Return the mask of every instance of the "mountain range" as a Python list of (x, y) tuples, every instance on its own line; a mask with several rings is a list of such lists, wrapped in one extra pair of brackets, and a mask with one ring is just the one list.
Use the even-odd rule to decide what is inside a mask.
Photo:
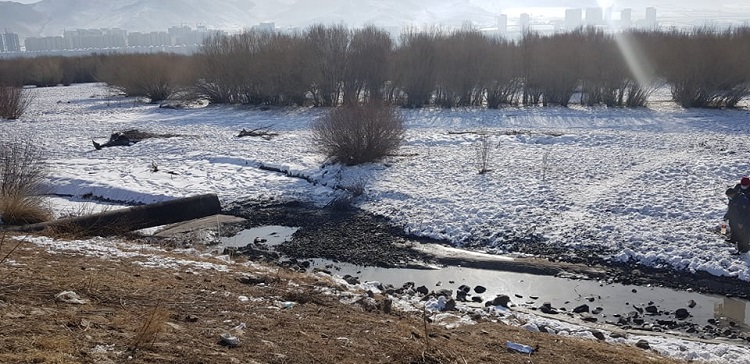
[(273, 22), (278, 27), (304, 27), (318, 23), (357, 26), (372, 24), (382, 27), (402, 27), (408, 25), (442, 24), (453, 25), (467, 21), (493, 23), (498, 14), (469, 0), (434, 1), (424, 0), (225, 0), (218, 1), (191, 0), (42, 0), (34, 3), (24, 4), (8, 1), (0, 1), (0, 29), (8, 29), (23, 36), (48, 36), (61, 35), (64, 30), (76, 29), (121, 28), (130, 31), (149, 31), (164, 30), (172, 26), (187, 25), (194, 27), (199, 23), (211, 29), (239, 30), (264, 22)]
[(508, 14), (511, 24), (523, 12), (529, 13), (536, 18), (564, 17), (565, 9), (611, 6), (616, 14), (623, 8), (633, 8), (633, 20), (644, 17), (645, 7), (657, 7), (659, 21), (666, 26), (701, 25), (716, 21), (738, 25), (747, 24), (750, 19), (750, 0), (590, 0), (462, 0), (195, 0), (17, 0), (13, 1), (0, 1), (0, 33), (4, 29), (17, 33), (23, 37), (61, 35), (65, 29), (122, 28), (131, 32), (164, 30), (172, 26), (201, 24), (210, 29), (239, 30), (264, 22), (273, 22), (279, 28), (295, 27), (304, 28), (312, 24), (343, 24), (354, 27), (372, 24), (381, 27), (393, 27), (438, 25), (459, 25), (467, 21), (480, 26), (495, 26), (499, 14)]

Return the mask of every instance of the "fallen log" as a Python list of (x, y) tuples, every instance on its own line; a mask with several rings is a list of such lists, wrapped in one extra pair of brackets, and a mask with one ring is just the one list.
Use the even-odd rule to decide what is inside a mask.
[(220, 203), (216, 194), (205, 194), (144, 205), (115, 210), (84, 216), (60, 219), (47, 222), (6, 228), (10, 231), (27, 232), (34, 232), (49, 231), (53, 233), (66, 234), (97, 235), (103, 236), (112, 235), (145, 228), (170, 224), (209, 216), (219, 213), (221, 209)]

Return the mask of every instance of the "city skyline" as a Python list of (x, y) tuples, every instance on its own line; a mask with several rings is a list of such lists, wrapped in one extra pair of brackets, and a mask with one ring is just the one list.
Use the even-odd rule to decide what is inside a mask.
[[(94, 28), (83, 28), (72, 26), (56, 35), (46, 36), (31, 36), (21, 37), (19, 42), (17, 33), (0, 22), (0, 29), (5, 28), (5, 32), (0, 34), (0, 52), (18, 52), (22, 50), (29, 52), (48, 52), (89, 49), (103, 49), (135, 47), (162, 47), (189, 46), (196, 49), (207, 34), (214, 34), (218, 32), (235, 32), (250, 28), (250, 25), (241, 29), (209, 29), (205, 24), (195, 23), (195, 29), (184, 23), (160, 30), (146, 31), (132, 30), (120, 27)], [(516, 15), (500, 13), (493, 16), (494, 22), (480, 24), (469, 20), (464, 20), (461, 25), (468, 21), (476, 28), (488, 34), (496, 34), (511, 38), (517, 37), (524, 31), (533, 30), (543, 34), (564, 31), (569, 31), (582, 26), (596, 26), (608, 31), (614, 31), (631, 28), (657, 29), (661, 26), (671, 28), (676, 26), (668, 21), (663, 23), (664, 15), (659, 8), (649, 7), (641, 9), (625, 8), (615, 10), (613, 0), (597, 1), (598, 6), (578, 8), (564, 8), (560, 17), (547, 17), (524, 12)], [(274, 29), (277, 23), (267, 22), (252, 25), (255, 27), (262, 26), (266, 29)], [(395, 36), (404, 28), (384, 27)], [(300, 29), (287, 26), (275, 28), (279, 30)], [(707, 19), (704, 25), (718, 26)], [(747, 19), (743, 25), (748, 25)]]

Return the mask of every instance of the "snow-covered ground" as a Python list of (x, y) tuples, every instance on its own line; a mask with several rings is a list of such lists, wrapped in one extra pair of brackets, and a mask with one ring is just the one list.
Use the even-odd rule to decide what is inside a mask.
[[(90, 194), (115, 200), (149, 202), (208, 192), (218, 193), (223, 203), (248, 199), (291, 198), (326, 204), (336, 193), (331, 185), (367, 182), (366, 195), (358, 202), (362, 208), (387, 216), (413, 233), (452, 241), (458, 246), (471, 241), (482, 241), (492, 250), (502, 252), (507, 231), (523, 233), (532, 229), (555, 243), (572, 249), (593, 246), (613, 248), (612, 258), (681, 269), (700, 270), (750, 281), (749, 256), (730, 256), (730, 247), (711, 229), (719, 224), (726, 207), (724, 190), (750, 171), (748, 110), (683, 110), (668, 102), (655, 101), (649, 109), (566, 108), (531, 108), (439, 110), (403, 110), (409, 132), (400, 153), (382, 163), (357, 167), (324, 166), (324, 157), (310, 144), (309, 122), (325, 111), (311, 108), (260, 111), (241, 107), (221, 106), (178, 110), (161, 108), (114, 95), (100, 84), (34, 89), (35, 101), (20, 121), (0, 121), (0, 138), (33, 140), (47, 149), (51, 170), (50, 188), (56, 194), (79, 196)], [(174, 138), (145, 140), (130, 147), (93, 149), (91, 139), (105, 141), (111, 133), (134, 128), (147, 132), (180, 134)], [(486, 132), (494, 148), (489, 173), (477, 174), (476, 151), (481, 134), (464, 132)], [(240, 130), (269, 126), (281, 135), (271, 140), (236, 136)], [(318, 184), (257, 168), (264, 165), (317, 179)], [(75, 213), (71, 200), (52, 199), (58, 213)], [(151, 173), (152, 162), (160, 171)]]
[[(101, 206), (79, 199), (86, 194), (121, 201), (150, 202), (209, 192), (217, 193), (224, 204), (247, 199), (299, 199), (324, 205), (336, 195), (332, 185), (367, 182), (365, 195), (358, 203), (362, 208), (386, 216), (415, 234), (447, 239), (458, 245), (482, 240), (490, 250), (503, 252), (503, 235), (533, 229), (551, 241), (571, 249), (601, 246), (613, 249), (612, 258), (679, 269), (701, 270), (750, 281), (749, 256), (730, 256), (730, 247), (712, 229), (719, 223), (727, 205), (723, 192), (750, 171), (750, 112), (742, 110), (682, 110), (659, 95), (648, 109), (566, 108), (510, 108), (499, 110), (402, 110), (408, 124), (407, 138), (398, 156), (389, 157), (384, 163), (348, 168), (328, 165), (310, 143), (309, 122), (326, 111), (308, 108), (261, 111), (242, 107), (222, 106), (179, 110), (162, 108), (114, 95), (100, 84), (34, 89), (35, 101), (20, 121), (0, 121), (0, 140), (30, 139), (48, 151), (51, 193), (75, 197), (49, 199), (58, 215)], [(684, 349), (684, 344), (667, 342), (676, 348), (672, 355), (685, 358), (750, 362), (750, 353), (730, 346)], [(130, 147), (94, 149), (90, 140), (105, 141), (111, 133), (133, 128), (153, 133), (172, 133), (180, 137), (144, 140)], [(494, 147), (489, 173), (477, 174), (476, 148), (482, 136), (478, 132), (487, 134)], [(281, 135), (270, 140), (249, 137), (237, 138), (238, 131), (267, 126)], [(316, 179), (318, 184), (257, 168), (263, 165)], [(160, 170), (152, 173), (152, 163)]]

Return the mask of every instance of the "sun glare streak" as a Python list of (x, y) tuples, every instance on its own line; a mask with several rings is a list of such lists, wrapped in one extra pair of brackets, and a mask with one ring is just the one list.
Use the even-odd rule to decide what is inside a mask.
[[(643, 51), (628, 33), (625, 29), (621, 29), (614, 32), (614, 40), (625, 62), (631, 73), (640, 87), (647, 87), (653, 84), (655, 77), (654, 71), (646, 57)], [(598, 4), (600, 8), (605, 9), (612, 7), (614, 4), (614, 0), (597, 0)], [(610, 29), (617, 29), (612, 18), (610, 17), (606, 19)]]

